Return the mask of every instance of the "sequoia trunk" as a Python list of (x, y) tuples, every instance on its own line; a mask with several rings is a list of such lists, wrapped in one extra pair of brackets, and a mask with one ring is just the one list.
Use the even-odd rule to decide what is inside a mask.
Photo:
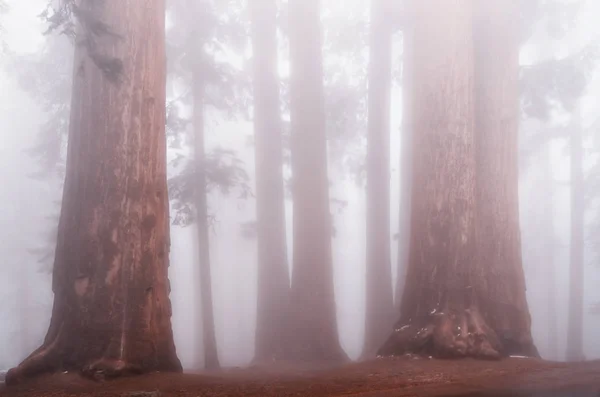
[(519, 18), (520, 0), (505, 0), (501, 2), (476, 2), (475, 37), (477, 38), (475, 47), (476, 147), (476, 169), (477, 231), (478, 265), (485, 269), (485, 283), (473, 286), (478, 296), (479, 307), (488, 324), (495, 332), (502, 347), (500, 352), (507, 354), (538, 356), (531, 334), (531, 320), (526, 297), (525, 279), (522, 263), (518, 192), (518, 136), (520, 112), (519, 107), (519, 29), (515, 29), (513, 22)]
[(473, 79), (472, 0), (441, 2), (434, 0), (410, 1), (410, 15), (413, 22), (411, 50), (413, 89), (408, 100), (411, 104), (413, 125), (412, 170), (413, 175), (410, 247), (406, 281), (401, 302), (401, 316), (394, 332), (379, 351), (380, 355), (393, 355), (415, 352), (441, 356), (470, 355), (491, 355), (493, 350), (487, 343), (477, 346), (470, 342), (470, 332), (481, 332), (484, 323), (475, 305), (475, 295), (471, 286), (481, 279), (475, 260), (474, 220), (475, 202), (475, 184)]
[(339, 343), (334, 292), (331, 240), (331, 215), (329, 205), (329, 185), (327, 167), (327, 153), (321, 44), (321, 30), (319, 16), (320, 2), (316, 0), (289, 0), (289, 40), (291, 69), (290, 86), (291, 145), (293, 212), (293, 272), (290, 302), (290, 323), (289, 358), (295, 360), (339, 361), (348, 359)]
[(249, 1), (251, 20), (253, 55), (254, 117), (255, 139), (257, 222), (258, 242), (258, 287), (256, 343), (255, 359), (257, 362), (281, 359), (284, 353), (285, 339), (285, 331), (289, 301), (290, 283), (288, 267), (285, 224), (283, 169), (282, 126), (280, 113), (277, 47), (277, 5), (275, 0)]
[(369, 79), (369, 97), (367, 166), (366, 257), (366, 305), (364, 358), (373, 356), (388, 336), (390, 328), (396, 320), (395, 315), (391, 278), (390, 225), (390, 153), (389, 149), (390, 133), (390, 109), (391, 83), (391, 39), (392, 31), (386, 6), (389, 0), (372, 0), (371, 5)]
[[(513, 353), (537, 355), (531, 339), (523, 273), (521, 265), (517, 199), (517, 117), (518, 113), (517, 60), (509, 23), (515, 16), (512, 2), (477, 2), (462, 0), (440, 3), (433, 0), (412, 2), (414, 15), (413, 68), (414, 80), (412, 100), (415, 129), (413, 151), (413, 182), (410, 258), (406, 284), (401, 305), (401, 319), (380, 353), (386, 355), (412, 352), (444, 357), (463, 357), (494, 358)], [(481, 44), (473, 48), (473, 24), (475, 15), (477, 37)]]
[(196, 219), (198, 243), (198, 261), (200, 280), (200, 299), (201, 309), (199, 319), (202, 325), (204, 360), (204, 367), (208, 369), (215, 369), (220, 367), (216, 342), (213, 308), (209, 237), (208, 211), (207, 209), (206, 168), (204, 140), (204, 82), (200, 71), (195, 71), (193, 84), (194, 94), (193, 120), (194, 138), (194, 151), (197, 175), (196, 182)]
[[(53, 273), (54, 304), (50, 326), (43, 345), (8, 374), (6, 383), (15, 383), (23, 378), (46, 372), (79, 371), (92, 376), (109, 376), (132, 372), (181, 371), (181, 366), (176, 354), (172, 335), (168, 277), (169, 237), (168, 199), (166, 178), (164, 0), (141, 0), (136, 2), (80, 2), (79, 11), (87, 16), (86, 21), (104, 21), (117, 36), (108, 34), (96, 38), (93, 44), (77, 46), (76, 50), (66, 175)], [(102, 61), (114, 58), (110, 65), (123, 65), (114, 82)]]

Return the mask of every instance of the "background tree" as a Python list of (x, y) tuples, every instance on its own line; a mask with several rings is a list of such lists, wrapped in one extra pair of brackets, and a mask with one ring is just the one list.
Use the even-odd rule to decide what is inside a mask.
[(567, 344), (566, 359), (572, 361), (584, 361), (583, 348), (583, 322), (584, 300), (584, 240), (585, 196), (583, 161), (583, 144), (581, 114), (580, 106), (576, 106), (571, 125), (570, 138), (570, 151), (571, 201), (570, 264), (569, 305), (569, 312), (567, 332)]
[[(67, 2), (64, 11), (77, 15), (85, 45), (77, 47), (73, 91), (66, 175), (53, 277), (54, 305), (50, 326), (43, 345), (7, 375), (7, 383), (14, 383), (25, 377), (44, 372), (68, 370), (82, 371), (89, 375), (113, 375), (130, 371), (181, 370), (171, 332), (168, 269), (169, 233), (165, 155), (165, 102), (164, 1), (146, 0), (144, 6), (127, 4), (85, 3), (79, 7)], [(138, 55), (129, 57), (134, 46)]]
[(280, 111), (277, 46), (277, 2), (273, 0), (248, 3), (250, 13), (253, 56), (254, 123), (256, 174), (258, 266), (256, 349), (255, 358), (257, 362), (284, 358), (286, 338), (286, 326), (289, 303), (290, 282), (287, 255), (284, 200), (282, 130)]
[[(403, 19), (402, 32), (403, 42), (402, 65), (402, 102), (403, 106), (402, 113), (400, 164), (400, 196), (397, 268), (397, 274), (394, 304), (399, 308), (401, 303), (409, 260), (411, 213), (413, 145), (412, 139), (414, 126), (412, 121), (413, 113), (411, 102), (413, 86), (412, 66), (413, 62), (413, 24), (408, 16)], [(410, 0), (404, 0), (406, 16), (410, 8)]]
[[(169, 49), (172, 84), (179, 83), (192, 89), (183, 88), (183, 92), (172, 105), (170, 115), (174, 145), (186, 144), (192, 148), (193, 159), (188, 158), (182, 172), (170, 179), (169, 187), (176, 211), (175, 224), (186, 225), (195, 221), (198, 235), (198, 266), (200, 282), (200, 314), (198, 318), (198, 329), (202, 329), (202, 342), (205, 368), (219, 368), (219, 363), (215, 333), (209, 237), (211, 218), (208, 207), (207, 198), (211, 186), (219, 186), (223, 191), (233, 187), (240, 187), (244, 195), (249, 191), (247, 174), (236, 154), (229, 150), (221, 149), (206, 153), (205, 147), (206, 113), (211, 108), (225, 111), (231, 115), (241, 108), (236, 105), (237, 93), (237, 75), (228, 63), (215, 61), (227, 48), (224, 43), (235, 41), (240, 24), (238, 19), (231, 25), (224, 26), (219, 17), (225, 11), (217, 7), (221, 4), (215, 1), (203, 0), (176, 3), (170, 11), (176, 26), (169, 32)], [(188, 122), (180, 116), (179, 107), (191, 107), (193, 136), (184, 136)], [(185, 159), (178, 157), (177, 164)], [(240, 12), (235, 7), (233, 12)]]
[(390, 107), (392, 79), (392, 25), (388, 14), (389, 0), (372, 0), (371, 5), (370, 37), (368, 134), (366, 166), (367, 181), (366, 192), (367, 199), (366, 220), (366, 291), (365, 344), (363, 353), (365, 357), (373, 356), (389, 334), (389, 330), (395, 319), (395, 314), (391, 281), (390, 185)]
[(331, 228), (327, 171), (326, 123), (324, 101), (319, 0), (289, 0), (289, 37), (291, 72), (290, 79), (291, 155), (292, 168), (293, 224), (293, 271), (291, 293), (290, 329), (293, 333), (288, 345), (290, 358), (297, 360), (339, 361), (347, 358), (339, 343), (333, 282), (331, 242)]

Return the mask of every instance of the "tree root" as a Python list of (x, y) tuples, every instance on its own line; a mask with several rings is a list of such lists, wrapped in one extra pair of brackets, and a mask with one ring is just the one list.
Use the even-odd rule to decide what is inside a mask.
[(490, 328), (476, 310), (466, 309), (461, 312), (434, 313), (419, 321), (398, 326), (378, 352), (378, 356), (396, 356), (409, 353), (430, 356), (438, 358), (458, 358), (469, 357), (481, 359), (496, 360), (502, 358), (504, 349), (495, 331)]

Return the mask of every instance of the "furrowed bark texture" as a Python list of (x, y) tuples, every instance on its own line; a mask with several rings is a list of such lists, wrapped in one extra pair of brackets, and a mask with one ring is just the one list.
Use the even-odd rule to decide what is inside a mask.
[[(413, 183), (410, 260), (401, 308), (401, 318), (391, 336), (380, 350), (381, 355), (392, 355), (410, 352), (445, 357), (497, 358), (509, 354), (538, 355), (530, 335), (530, 320), (525, 295), (525, 287), (520, 255), (517, 190), (517, 123), (518, 119), (517, 46), (510, 23), (515, 17), (516, 5), (511, 2), (475, 2), (471, 0), (455, 0), (442, 3), (431, 0), (413, 2), (414, 22), (413, 58), (414, 62), (413, 108), (414, 124)], [(473, 46), (473, 25), (480, 45)]]
[(327, 171), (327, 145), (326, 141), (320, 23), (319, 16), (320, 2), (316, 0), (289, 0), (289, 7), (289, 39), (291, 68), (290, 93), (291, 135), (293, 214), (293, 272), (290, 302), (291, 307), (289, 352), (288, 357), (293, 360), (343, 361), (348, 359), (339, 343), (334, 292), (331, 241), (331, 215), (329, 205), (329, 187)]
[(486, 355), (488, 346), (476, 346), (469, 342), (469, 327), (476, 328), (484, 325), (476, 306), (475, 295), (472, 285), (483, 278), (475, 262), (476, 249), (474, 237), (475, 183), (473, 81), (472, 0), (455, 0), (441, 3), (435, 0), (412, 1), (410, 6), (414, 21), (412, 33), (413, 87), (409, 100), (412, 105), (414, 123), (412, 208), (409, 265), (401, 305), (401, 316), (393, 333), (379, 351), (380, 355), (393, 355), (415, 352), (441, 356), (470, 355)]
[(95, 51), (120, 59), (124, 64), (117, 83), (112, 83), (91, 59), (83, 46), (77, 46), (67, 160), (67, 167), (53, 277), (54, 304), (50, 326), (43, 345), (7, 375), (7, 383), (15, 383), (24, 378), (46, 372), (73, 370), (92, 376), (111, 376), (134, 372), (181, 371), (181, 365), (176, 355), (171, 328), (171, 309), (168, 278), (169, 234), (168, 200), (166, 178), (164, 0), (141, 0), (134, 2), (81, 2), (80, 8), (109, 25), (121, 38), (105, 35), (97, 38)]
[(480, 308), (489, 326), (495, 331), (501, 345), (501, 354), (538, 356), (531, 334), (531, 321), (526, 296), (526, 288), (522, 262), (519, 220), (518, 179), (519, 80), (519, 29), (515, 29), (514, 23), (519, 17), (520, 0), (505, 0), (501, 2), (476, 2), (475, 33), (475, 53), (476, 140), (477, 231), (478, 265), (485, 270), (486, 283), (476, 286)]
[(585, 192), (582, 159), (583, 154), (580, 105), (578, 105), (574, 113), (571, 131), (570, 154), (571, 178), (571, 222), (570, 245), (570, 273), (569, 296), (569, 311), (567, 331), (567, 344), (566, 359), (570, 361), (584, 361), (583, 346), (583, 317), (584, 295), (584, 268), (583, 264), (584, 240), (584, 217), (585, 205), (584, 198)]
[(390, 202), (390, 112), (392, 52), (391, 37), (392, 33), (387, 4), (389, 0), (372, 0), (371, 5), (369, 78), (369, 99), (367, 160), (366, 265), (366, 296), (365, 341), (363, 356), (367, 358), (375, 355), (377, 350), (389, 335), (389, 330), (396, 320), (391, 279)]
[(281, 359), (284, 355), (288, 308), (289, 304), (290, 283), (287, 256), (284, 198), (282, 130), (279, 95), (279, 80), (277, 74), (277, 4), (275, 0), (249, 1), (253, 50), (254, 124), (255, 132), (256, 185), (258, 236), (258, 285), (256, 346), (255, 361), (260, 362)]
[(194, 98), (193, 117), (194, 139), (194, 152), (197, 169), (196, 192), (196, 220), (198, 243), (198, 254), (200, 282), (200, 302), (201, 308), (200, 315), (204, 356), (204, 367), (208, 369), (215, 369), (220, 367), (216, 341), (213, 308), (210, 254), (208, 213), (206, 181), (204, 133), (204, 83), (201, 71), (197, 70), (194, 73)]

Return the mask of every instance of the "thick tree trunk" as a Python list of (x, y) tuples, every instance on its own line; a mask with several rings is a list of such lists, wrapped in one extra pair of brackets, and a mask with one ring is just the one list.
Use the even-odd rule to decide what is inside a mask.
[[(7, 375), (7, 383), (15, 383), (23, 378), (46, 372), (69, 370), (92, 376), (112, 376), (135, 372), (180, 371), (181, 365), (176, 355), (172, 334), (168, 276), (169, 234), (168, 198), (166, 179), (164, 0), (141, 0), (137, 2), (81, 2), (80, 10), (108, 24), (120, 37), (104, 36), (98, 38), (93, 49), (97, 62), (92, 61), (85, 46), (77, 46), (66, 174), (53, 275), (54, 304), (50, 326), (43, 345)], [(123, 67), (117, 83), (109, 81), (106, 72), (97, 67), (100, 56), (120, 58)]]
[(194, 93), (193, 118), (194, 140), (194, 150), (197, 174), (196, 185), (196, 219), (198, 243), (198, 260), (200, 280), (200, 293), (201, 315), (199, 316), (202, 326), (204, 361), (204, 367), (208, 369), (216, 369), (220, 367), (216, 341), (213, 308), (209, 237), (209, 229), (207, 203), (204, 134), (204, 82), (200, 71), (195, 71), (193, 85)]
[[(413, 143), (413, 174), (410, 248), (406, 282), (401, 303), (401, 316), (393, 333), (379, 351), (380, 355), (395, 355), (412, 352), (438, 356), (493, 356), (495, 351), (486, 337), (488, 329), (478, 309), (472, 285), (482, 281), (475, 260), (475, 169), (474, 146), (472, 8), (471, 0), (459, 0), (441, 3), (436, 0), (411, 1), (410, 10), (414, 23), (412, 34), (413, 88), (408, 99), (412, 105), (414, 128)], [(475, 335), (481, 335), (481, 339), (475, 340)]]
[(584, 360), (583, 345), (583, 335), (584, 277), (583, 255), (584, 245), (584, 213), (585, 209), (584, 196), (585, 192), (584, 185), (582, 158), (583, 157), (580, 107), (578, 105), (573, 116), (576, 120), (572, 123), (570, 148), (571, 186), (571, 216), (570, 261), (569, 308), (567, 335), (567, 345), (566, 358), (570, 361), (579, 361)]
[(543, 257), (542, 262), (547, 269), (546, 274), (546, 287), (547, 294), (546, 311), (548, 339), (548, 359), (558, 359), (557, 351), (558, 341), (556, 299), (556, 275), (554, 257), (555, 253), (553, 248), (555, 241), (554, 222), (553, 187), (554, 181), (550, 151), (551, 145), (547, 142), (542, 150), (542, 165), (544, 172), (542, 183), (543, 206), (542, 217), (542, 230), (539, 231), (543, 234), (542, 249), (542, 253)]
[(502, 346), (502, 353), (534, 356), (538, 354), (531, 335), (531, 321), (526, 296), (525, 278), (522, 263), (518, 197), (518, 135), (520, 114), (519, 105), (519, 29), (514, 29), (514, 23), (519, 17), (520, 0), (505, 0), (501, 2), (476, 2), (475, 31), (475, 70), (476, 158), (477, 242), (479, 266), (486, 268), (486, 284), (474, 286), (479, 298), (480, 308), (488, 324), (496, 333)]
[(293, 213), (293, 272), (290, 302), (290, 327), (291, 333), (287, 353), (290, 359), (299, 360), (339, 361), (346, 360), (347, 356), (340, 346), (337, 328), (331, 245), (331, 215), (329, 205), (329, 185), (327, 167), (327, 145), (326, 138), (321, 45), (320, 4), (319, 0), (289, 0), (289, 7), (289, 39), (291, 68), (290, 85), (290, 97)]
[[(458, 0), (442, 4), (433, 0), (414, 2), (414, 89), (412, 98), (414, 106), (413, 186), (410, 261), (401, 307), (401, 318), (394, 332), (379, 352), (385, 355), (413, 352), (443, 357), (461, 357), (494, 358), (513, 353), (538, 355), (531, 340), (523, 274), (520, 259), (517, 195), (517, 138), (518, 92), (516, 84), (516, 46), (501, 35), (506, 32), (513, 10), (503, 7), (490, 10), (504, 3), (486, 3)], [(477, 38), (482, 41), (475, 51), (473, 44), (473, 12), (477, 12)], [(500, 60), (511, 63), (497, 70), (487, 60), (502, 64)], [(477, 139), (475, 135), (475, 112), (486, 117), (477, 117)], [(476, 60), (477, 76), (473, 75)], [(473, 9), (475, 3), (482, 8)]]
[(365, 358), (373, 356), (388, 336), (390, 328), (396, 320), (391, 279), (390, 224), (390, 159), (389, 144), (390, 138), (390, 119), (392, 31), (388, 13), (387, 0), (372, 0), (371, 5), (369, 79), (369, 100), (367, 166), (366, 257), (366, 300), (365, 341), (363, 352)]
[(258, 288), (255, 362), (260, 362), (281, 359), (284, 354), (290, 287), (286, 240), (284, 197), (282, 131), (279, 97), (279, 80), (277, 74), (277, 7), (276, 0), (262, 0), (249, 2), (251, 21), (253, 54), (255, 150), (258, 247)]
[[(413, 24), (410, 17), (406, 17), (403, 26), (402, 87), (402, 101), (403, 105), (402, 114), (401, 141), (400, 162), (399, 166), (400, 172), (400, 196), (397, 269), (397, 275), (394, 300), (396, 308), (400, 308), (409, 260), (410, 238), (412, 182), (413, 130), (413, 110), (411, 106), (413, 83), (412, 65), (414, 61), (412, 52), (413, 38)], [(410, 10), (410, 0), (403, 0), (405, 4), (405, 13)]]

